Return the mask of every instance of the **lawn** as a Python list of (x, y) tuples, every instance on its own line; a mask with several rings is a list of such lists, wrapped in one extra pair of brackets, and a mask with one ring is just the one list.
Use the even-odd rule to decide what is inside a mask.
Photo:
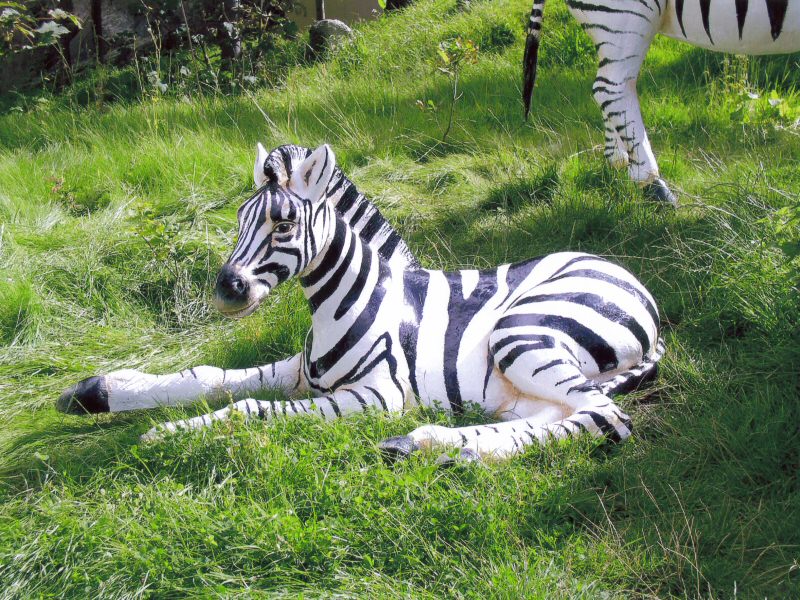
[[(325, 62), (291, 68), (282, 84), (235, 95), (145, 95), (135, 100), (77, 102), (74, 97), (45, 97), (0, 114), (0, 597), (363, 596), (546, 598), (800, 598), (800, 302), (798, 265), (780, 251), (779, 209), (798, 205), (800, 186), (800, 55), (763, 59), (726, 57), (658, 38), (649, 55), (639, 84), (643, 113), (663, 175), (681, 196), (679, 211), (646, 203), (637, 188), (603, 163), (601, 116), (590, 95), (596, 62), (591, 44), (558, 1), (547, 6), (538, 80), (530, 121), (522, 121), (521, 59), (528, 3), (518, 0), (477, 1), (460, 13), (452, 0), (420, 0), (411, 9), (358, 27), (356, 40)], [(163, 373), (201, 364), (235, 368), (270, 362), (300, 351), (310, 319), (297, 283), (282, 287), (254, 316), (235, 322), (221, 318), (209, 303), (214, 277), (233, 245), (236, 209), (252, 188), (252, 161), (257, 140), (269, 148), (285, 143), (331, 144), (343, 169), (394, 223), (427, 268), (483, 267), (562, 250), (592, 251), (624, 264), (646, 284), (660, 305), (667, 352), (655, 387), (619, 399), (634, 421), (636, 436), (617, 448), (583, 438), (532, 450), (508, 462), (438, 471), (429, 453), (392, 467), (383, 464), (376, 443), (430, 421), (453, 422), (445, 415), (420, 410), (399, 416), (366, 414), (332, 423), (303, 419), (229, 424), (143, 446), (137, 437), (156, 422), (198, 414), (208, 406), (81, 418), (59, 414), (53, 406), (61, 390), (82, 377), (125, 367)], [(436, 67), (438, 43), (458, 36), (479, 44), (478, 61), (464, 66), (452, 130), (442, 144), (452, 89)]]

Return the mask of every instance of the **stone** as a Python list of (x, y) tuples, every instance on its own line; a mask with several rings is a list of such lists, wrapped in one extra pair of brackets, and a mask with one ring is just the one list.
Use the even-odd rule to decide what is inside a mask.
[(324, 19), (315, 22), (309, 29), (309, 43), (313, 56), (319, 56), (327, 52), (340, 46), (348, 40), (352, 38), (353, 34), (352, 29), (343, 22), (336, 19)]

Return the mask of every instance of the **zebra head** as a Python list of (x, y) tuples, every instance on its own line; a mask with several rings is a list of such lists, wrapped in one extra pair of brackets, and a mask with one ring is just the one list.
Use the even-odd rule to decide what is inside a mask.
[(258, 191), (238, 209), (239, 234), (238, 241), (230, 257), (218, 274), (214, 300), (215, 306), (226, 316), (240, 318), (251, 314), (272, 289), (282, 282), (303, 272), (323, 245), (334, 222), (333, 209), (326, 200), (326, 189), (335, 170), (335, 157), (329, 146), (323, 145), (314, 151), (286, 178), (279, 178), (271, 169), (265, 169), (266, 152), (259, 143), (255, 169), (255, 180)]

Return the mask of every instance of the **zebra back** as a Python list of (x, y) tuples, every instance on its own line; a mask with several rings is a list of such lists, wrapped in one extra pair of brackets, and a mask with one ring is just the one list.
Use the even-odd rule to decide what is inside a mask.
[[(378, 253), (390, 263), (404, 269), (416, 269), (422, 267), (406, 243), (385, 218), (377, 207), (363, 194), (358, 191), (356, 187), (337, 166), (326, 191), (327, 197), (338, 213), (366, 243), (377, 249)], [(267, 178), (280, 184), (285, 184), (289, 179), (293, 170), (311, 154), (312, 149), (296, 145), (283, 145), (271, 151), (264, 164), (264, 173)]]

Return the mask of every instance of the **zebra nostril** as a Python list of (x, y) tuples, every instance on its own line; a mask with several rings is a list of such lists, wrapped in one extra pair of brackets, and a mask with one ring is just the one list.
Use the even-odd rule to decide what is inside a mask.
[(231, 286), (232, 290), (238, 294), (243, 294), (247, 288), (247, 284), (245, 280), (239, 276), (235, 276), (231, 281)]
[(221, 297), (231, 301), (237, 302), (245, 299), (249, 292), (249, 284), (247, 278), (241, 275), (238, 266), (224, 265), (218, 276), (217, 283), (217, 292)]

